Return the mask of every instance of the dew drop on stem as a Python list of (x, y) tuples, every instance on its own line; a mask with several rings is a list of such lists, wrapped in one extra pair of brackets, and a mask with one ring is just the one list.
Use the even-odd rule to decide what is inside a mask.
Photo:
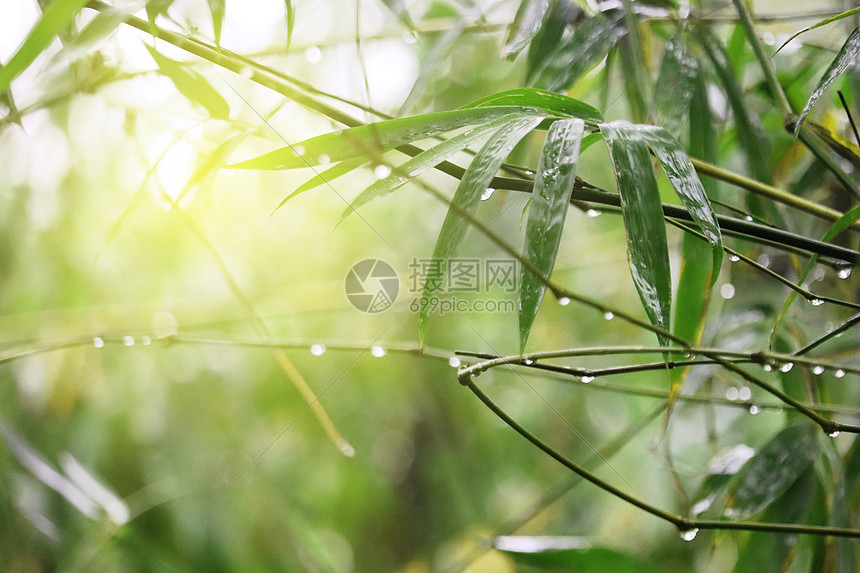
[(699, 532), (699, 528), (694, 528), (692, 529), (684, 530), (680, 532), (680, 536), (683, 541), (689, 542), (693, 541)]
[(611, 320), (614, 318), (614, 314), (612, 312), (608, 311), (607, 311), (605, 312), (604, 312), (603, 316), (605, 320)]
[(595, 377), (592, 375), (585, 375), (580, 378), (582, 382), (587, 384), (593, 381), (594, 381)]
[(764, 363), (762, 367), (764, 371), (769, 372), (771, 372), (773, 369), (772, 365), (768, 363)]
[(824, 300), (817, 298), (813, 298), (808, 300), (812, 306), (820, 306), (824, 304)]
[(141, 337), (141, 341), (144, 346), (147, 346), (151, 344), (151, 339), (149, 336), (145, 335)]
[(836, 264), (837, 274), (838, 278), (843, 279), (849, 278), (853, 270), (853, 264), (843, 261)]
[(448, 361), (449, 365), (450, 366), (454, 368), (458, 368), (461, 366), (461, 362), (459, 358), (456, 356), (451, 356)]
[(493, 193), (494, 195), (495, 189), (493, 188), (487, 188), (482, 194), (480, 198), (481, 201), (485, 201), (492, 197)]
[(317, 343), (312, 345), (311, 345), (310, 349), (311, 353), (315, 356), (319, 356), (323, 355), (326, 351), (326, 345)]
[(779, 370), (784, 373), (785, 373), (789, 372), (793, 367), (795, 365), (791, 362), (786, 362), (779, 367)]
[(840, 434), (841, 433), (837, 430), (836, 430), (829, 433), (828, 434), (829, 437), (834, 438), (839, 436)]
[(558, 303), (562, 306), (567, 306), (570, 302), (570, 298), (566, 297), (561, 297), (558, 299)]
[(816, 375), (818, 375), (822, 374), (825, 370), (826, 369), (822, 366), (820, 365), (816, 365), (812, 367), (812, 373)]
[(845, 370), (841, 369), (838, 369), (834, 371), (834, 376), (837, 378), (843, 378), (846, 374)]
[(749, 407), (749, 413), (752, 415), (756, 415), (760, 413), (760, 407), (754, 404)]
[(589, 209), (586, 211), (586, 215), (591, 218), (595, 218), (601, 215), (601, 212), (597, 210), (593, 209)]
[(386, 351), (383, 347), (378, 345), (375, 345), (371, 347), (371, 352), (372, 356), (379, 358), (384, 356), (386, 355)]
[(737, 262), (741, 259), (740, 258), (738, 255), (734, 254), (730, 254), (729, 256), (729, 260), (732, 262)]

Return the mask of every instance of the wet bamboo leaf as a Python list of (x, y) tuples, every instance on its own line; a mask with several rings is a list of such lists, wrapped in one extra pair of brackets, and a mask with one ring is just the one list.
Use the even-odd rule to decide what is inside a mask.
[[(649, 154), (644, 138), (636, 126), (624, 121), (617, 121), (599, 126), (608, 144), (621, 198), (622, 212), (627, 235), (628, 254), (633, 280), (650, 321), (656, 326), (669, 330), (671, 303), (671, 277), (665, 228), (660, 197)], [(658, 337), (663, 344), (664, 337)]]
[[(584, 129), (584, 122), (580, 119), (556, 121), (549, 130), (538, 165), (529, 213), (524, 250), (525, 259), (530, 261), (544, 277), (550, 276), (555, 262), (575, 180), (575, 175)], [(545, 293), (546, 288), (543, 282), (529, 270), (522, 267), (520, 289), (519, 313), (520, 351), (524, 350), (533, 323)]]
[(383, 2), (394, 15), (405, 25), (410, 29), (414, 29), (414, 25), (404, 1), (405, 0), (382, 0)]
[(494, 94), (478, 100), (467, 105), (463, 109), (492, 106), (526, 106), (542, 110), (550, 114), (580, 118), (587, 121), (603, 121), (603, 117), (599, 111), (590, 105), (575, 99), (557, 93), (531, 88), (521, 88)]
[(208, 111), (212, 118), (229, 120), (229, 106), (226, 101), (202, 76), (191, 70), (186, 70), (178, 63), (162, 55), (153, 48), (146, 46), (148, 51), (158, 66), (161, 73), (172, 81), (176, 88), (185, 98), (202, 106)]
[(545, 22), (530, 43), (527, 59), (526, 83), (531, 84), (539, 75), (548, 62), (558, 50), (565, 35), (580, 17), (582, 12), (574, 3), (567, 0), (559, 0), (552, 2)]
[(492, 547), (513, 559), (517, 564), (535, 567), (546, 570), (560, 570), (572, 572), (584, 572), (635, 571), (639, 573), (655, 573), (661, 570), (648, 562), (622, 552), (607, 547), (593, 546), (585, 539), (576, 537), (524, 536), (505, 536), (495, 538), (492, 543)]
[(730, 502), (724, 513), (732, 519), (745, 519), (760, 512), (769, 506), (786, 492), (810, 466), (820, 453), (821, 447), (817, 430), (809, 423), (801, 422), (786, 427), (756, 453), (737, 476), (737, 480), (730, 489)]
[(723, 250), (720, 230), (708, 197), (688, 156), (683, 150), (677, 140), (661, 127), (643, 125), (639, 127), (656, 156), (672, 185), (695, 222), (712, 247), (713, 273), (712, 282), (716, 280), (722, 261)]
[[(847, 480), (846, 467), (834, 441), (828, 440), (822, 448), (822, 454), (815, 466), (820, 488), (832, 494), (832, 500), (829, 504), (827, 524), (832, 527), (850, 528), (852, 523), (850, 491), (847, 486)], [(833, 571), (837, 573), (855, 573), (855, 541), (843, 538), (836, 538), (836, 551), (827, 553), (822, 570)]]
[(816, 89), (810, 97), (799, 118), (795, 126), (795, 133), (797, 133), (803, 121), (811, 109), (817, 102), (824, 92), (849, 66), (854, 60), (860, 50), (860, 27), (856, 27), (841, 48), (839, 52), (823, 75)]
[(777, 53), (795, 38), (804, 33), (835, 22), (854, 15), (860, 12), (860, 8), (854, 8), (817, 22), (817, 23), (802, 29), (792, 35), (780, 45), (776, 52)]
[(4, 67), (0, 68), (0, 94), (5, 93), (13, 79), (26, 69), (50, 44), (56, 35), (73, 21), (74, 17), (87, 2), (87, 0), (54, 0), (43, 12), (39, 20), (34, 26), (21, 46)]
[(359, 156), (368, 156), (371, 151), (384, 152), (404, 144), (428, 138), (461, 128), (488, 122), (510, 114), (535, 114), (537, 110), (521, 107), (503, 106), (488, 108), (465, 109), (390, 120), (338, 131), (308, 139), (292, 146), (284, 147), (256, 158), (228, 166), (235, 169), (260, 169), (279, 170), (321, 165)]
[(725, 493), (729, 484), (734, 477), (755, 454), (754, 450), (747, 445), (742, 444), (723, 449), (711, 459), (708, 469), (708, 474), (696, 494), (691, 510), (692, 516), (697, 517), (709, 510), (717, 499)]
[(519, 117), (492, 135), (473, 159), (460, 182), (442, 226), (432, 258), (440, 263), (432, 265), (427, 275), (420, 305), (419, 322), (419, 342), (423, 344), (424, 335), (434, 299), (444, 286), (449, 257), (455, 253), (469, 225), (469, 220), (460, 213), (470, 214), (474, 213), (482, 195), (502, 163), (517, 143), (541, 122), (542, 116)]
[(550, 4), (549, 0), (522, 0), (515, 17), (509, 29), (502, 52), (503, 57), (512, 60), (528, 45), (541, 29), (542, 23)]
[(282, 200), (274, 210), (273, 213), (280, 209), (290, 200), (300, 194), (324, 184), (329, 184), (333, 181), (351, 172), (369, 161), (366, 157), (355, 157), (343, 161), (316, 175), (307, 181)]
[(220, 40), (223, 21), (225, 10), (225, 0), (208, 0), (208, 4), (213, 24), (213, 32), (216, 45), (220, 45)]
[(677, 136), (684, 117), (687, 113), (696, 85), (696, 78), (698, 74), (698, 61), (689, 50), (687, 43), (676, 37), (666, 44), (654, 94), (656, 108), (658, 113), (658, 123), (670, 130)]

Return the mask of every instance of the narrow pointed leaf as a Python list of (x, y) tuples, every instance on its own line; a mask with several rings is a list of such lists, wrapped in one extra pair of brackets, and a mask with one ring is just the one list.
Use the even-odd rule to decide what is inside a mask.
[(588, 104), (561, 94), (533, 88), (520, 88), (493, 94), (464, 106), (464, 109), (494, 106), (526, 106), (539, 109), (555, 115), (575, 117), (588, 121), (603, 121), (603, 117), (599, 111)]
[(225, 0), (208, 0), (208, 3), (213, 24), (214, 37), (216, 45), (220, 45), (220, 41), (222, 26), (225, 10)]
[(800, 422), (785, 428), (763, 447), (756, 454), (743, 468), (738, 474), (737, 480), (730, 489), (730, 502), (725, 512), (726, 516), (735, 519), (745, 519), (762, 511), (787, 491), (819, 455), (821, 450), (821, 443), (818, 438), (818, 432), (814, 426), (806, 422)]
[(375, 182), (361, 193), (342, 214), (341, 220), (365, 204), (384, 196), (398, 189), (411, 179), (438, 165), (477, 140), (511, 123), (517, 116), (507, 115), (483, 125), (477, 126), (423, 152), (401, 165), (392, 173), (388, 176)]
[(799, 118), (795, 126), (795, 133), (798, 132), (803, 121), (811, 109), (817, 102), (823, 94), (826, 89), (845, 71), (854, 60), (860, 50), (860, 27), (856, 27), (852, 32), (822, 77), (817, 88), (810, 97)]
[(817, 23), (802, 29), (792, 35), (780, 45), (780, 46), (776, 51), (776, 54), (795, 38), (804, 33), (835, 22), (854, 15), (860, 12), (860, 8), (854, 8), (817, 22)]
[(457, 43), (461, 38), (466, 29), (466, 19), (458, 18), (436, 41), (432, 48), (422, 59), (418, 76), (414, 82), (410, 91), (399, 110), (398, 115), (402, 116), (407, 114), (415, 105), (424, 93), (427, 86), (442, 63), (451, 53)]
[(489, 108), (468, 109), (434, 113), (411, 117), (389, 120), (321, 135), (268, 153), (256, 158), (228, 166), (235, 169), (267, 169), (274, 170), (299, 168), (326, 164), (360, 156), (369, 156), (369, 151), (384, 152), (404, 144), (428, 138), (468, 126), (481, 124), (509, 114), (529, 114), (537, 111), (522, 107), (505, 106)]
[(679, 142), (660, 126), (638, 126), (645, 137), (671, 183), (695, 222), (705, 236), (712, 247), (713, 271), (712, 282), (716, 280), (722, 261), (723, 252), (720, 228), (704, 188), (688, 156), (681, 147)]
[(419, 342), (423, 344), (424, 335), (431, 310), (431, 300), (443, 289), (449, 259), (455, 252), (467, 230), (470, 221), (460, 213), (471, 215), (475, 212), (480, 198), (504, 160), (518, 142), (540, 123), (542, 116), (533, 115), (516, 118), (493, 134), (473, 159), (460, 182), (442, 226), (432, 258), (440, 263), (432, 265), (427, 275), (420, 305), (419, 322)]
[(0, 94), (5, 93), (13, 79), (26, 69), (48, 46), (57, 34), (72, 22), (75, 16), (88, 0), (55, 0), (44, 9), (41, 17), (32, 29), (18, 50), (5, 66), (0, 69)]
[[(624, 222), (627, 234), (628, 254), (633, 280), (650, 321), (656, 326), (669, 330), (671, 303), (671, 274), (661, 200), (645, 140), (637, 127), (623, 120), (601, 125), (600, 129), (608, 145), (618, 185)], [(664, 337), (658, 337), (663, 344)]]
[(410, 29), (414, 29), (414, 24), (404, 1), (405, 0), (382, 0), (383, 2), (394, 15), (405, 25)]
[(659, 124), (671, 130), (675, 136), (680, 132), (680, 127), (689, 107), (696, 85), (696, 78), (698, 74), (698, 61), (693, 55), (685, 42), (676, 37), (666, 44), (654, 94)]
[(285, 205), (288, 201), (305, 192), (325, 184), (327, 185), (336, 179), (351, 172), (369, 161), (366, 157), (355, 157), (343, 161), (316, 175), (307, 181), (282, 200), (274, 210), (273, 213)]
[(714, 502), (724, 495), (732, 479), (755, 454), (755, 450), (744, 444), (740, 444), (732, 447), (725, 448), (716, 454), (709, 462), (708, 473), (695, 496), (691, 509), (692, 517), (698, 517), (707, 511), (713, 506)]
[(574, 24), (578, 20), (582, 13), (581, 9), (572, 2), (566, 1), (552, 1), (545, 23), (531, 41), (527, 57), (527, 64), (526, 83), (530, 84), (538, 77), (549, 61), (558, 51), (566, 32), (568, 33)]
[(552, 536), (504, 536), (495, 538), (492, 545), (494, 549), (502, 552), (520, 565), (550, 571), (598, 572), (621, 571), (635, 571), (639, 573), (655, 573), (662, 570), (647, 561), (608, 547), (592, 546), (585, 538)]
[(194, 187), (199, 184), (207, 177), (218, 169), (223, 166), (230, 154), (247, 136), (246, 132), (243, 132), (238, 135), (230, 138), (223, 142), (211, 153), (203, 157), (178, 196), (174, 200), (178, 204), (185, 195)]
[(292, 0), (285, 0), (285, 15), (286, 25), (287, 45), (287, 49), (289, 49), (291, 45), (293, 32), (295, 24), (295, 8)]
[(543, 19), (550, 5), (549, 0), (522, 0), (514, 20), (509, 28), (502, 54), (506, 59), (513, 59), (528, 45), (541, 29)]
[(202, 106), (208, 111), (211, 117), (224, 120), (229, 119), (229, 106), (226, 101), (202, 76), (191, 70), (186, 70), (178, 63), (173, 60), (162, 55), (153, 48), (146, 46), (159, 68), (160, 73), (170, 79), (178, 90), (185, 98)]
[[(585, 124), (580, 118), (556, 121), (549, 130), (538, 166), (529, 213), (524, 250), (525, 258), (532, 263), (544, 277), (550, 276), (555, 262), (575, 180), (575, 175)], [(530, 331), (545, 293), (545, 284), (528, 269), (523, 268), (521, 274), (519, 312), (520, 350), (524, 350)]]

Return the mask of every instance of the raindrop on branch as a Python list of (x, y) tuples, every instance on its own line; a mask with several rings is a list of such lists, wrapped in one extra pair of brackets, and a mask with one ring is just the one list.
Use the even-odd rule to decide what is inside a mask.
[(787, 362), (780, 366), (779, 370), (784, 373), (788, 372), (793, 368), (794, 364), (790, 362)]
[(812, 367), (812, 373), (816, 375), (818, 375), (822, 374), (825, 370), (826, 369), (822, 366), (820, 365), (816, 365)]
[(690, 542), (694, 540), (700, 530), (697, 528), (681, 531), (680, 536), (683, 541)]
[(570, 302), (570, 298), (566, 297), (561, 297), (558, 299), (558, 303), (562, 306), (567, 306)]
[(846, 374), (845, 370), (841, 369), (838, 369), (834, 371), (834, 376), (837, 378), (843, 378)]
[(602, 214), (600, 211), (593, 209), (589, 209), (586, 211), (586, 215), (591, 218), (595, 218), (600, 216)]
[(611, 320), (614, 318), (614, 314), (612, 312), (608, 311), (607, 311), (605, 312), (604, 312), (603, 316), (605, 320)]
[(594, 381), (595, 377), (592, 375), (585, 375), (580, 377), (582, 382), (587, 384), (593, 381)]
[(461, 366), (461, 362), (459, 358), (455, 356), (451, 356), (448, 361), (449, 365), (450, 366), (454, 368), (458, 368)]

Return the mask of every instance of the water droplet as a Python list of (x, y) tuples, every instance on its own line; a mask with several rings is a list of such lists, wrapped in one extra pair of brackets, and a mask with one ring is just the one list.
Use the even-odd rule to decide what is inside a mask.
[(753, 222), (753, 217), (749, 215), (748, 214), (745, 218), (746, 221), (749, 222)]
[(455, 356), (451, 356), (448, 361), (449, 365), (450, 366), (454, 368), (458, 368), (461, 366), (461, 362), (459, 358)]
[(305, 147), (301, 145), (296, 145), (292, 147), (294, 152), (297, 156), (303, 156), (305, 153)]
[(751, 388), (744, 386), (739, 389), (738, 394), (738, 398), (742, 401), (748, 401), (751, 397)]
[(100, 337), (94, 337), (93, 342), (95, 348), (103, 348), (105, 344), (104, 340)]
[(326, 351), (326, 346), (323, 344), (313, 344), (310, 348), (311, 353), (316, 356), (322, 356)]
[(781, 372), (786, 373), (790, 371), (793, 368), (794, 364), (790, 362), (789, 362), (782, 364), (779, 369)]
[(524, 364), (529, 365), (533, 364), (534, 362), (535, 361), (529, 358), (527, 358), (524, 360)]
[(149, 336), (145, 335), (141, 337), (141, 341), (143, 345), (147, 346), (151, 344), (151, 339)]
[(739, 395), (738, 389), (733, 386), (726, 389), (725, 395), (728, 400), (733, 401), (737, 400)]
[(763, 267), (768, 268), (770, 264), (770, 258), (768, 254), (762, 253), (757, 258), (757, 263)]
[(837, 276), (841, 279), (845, 279), (849, 278), (853, 270), (853, 265), (847, 262), (842, 261), (836, 265), (837, 271)]
[(494, 188), (487, 188), (482, 194), (480, 198), (481, 201), (485, 201), (489, 199), (494, 194), (495, 190)]
[(311, 46), (306, 49), (304, 55), (306, 59), (309, 63), (319, 63), (322, 57), (322, 53), (320, 48), (316, 46)]
[(375, 166), (373, 171), (374, 175), (377, 179), (383, 179), (387, 177), (391, 174), (391, 168), (387, 165), (382, 164)]
[(762, 365), (763, 370), (767, 372), (771, 372), (773, 370), (773, 366), (771, 364), (767, 363), (766, 363)]
[(818, 375), (822, 374), (825, 370), (826, 369), (822, 366), (820, 365), (816, 365), (812, 367), (812, 373), (816, 375)]
[(319, 165), (326, 165), (330, 163), (330, 157), (326, 154), (322, 154), (318, 157), (317, 161)]
[(254, 76), (253, 75), (254, 73), (252, 69), (248, 67), (242, 67), (239, 71), (239, 75), (247, 79), (249, 79)]
[(581, 380), (582, 382), (587, 384), (593, 381), (594, 381), (595, 377), (592, 375), (584, 375), (586, 376), (581, 376)]
[(611, 320), (614, 318), (614, 314), (612, 312), (608, 311), (607, 311), (605, 312), (604, 312), (603, 316), (605, 320)]
[(727, 300), (732, 299), (735, 295), (735, 287), (730, 283), (725, 283), (720, 288), (720, 294), (723, 299)]
[(386, 351), (383, 347), (378, 345), (374, 345), (371, 349), (371, 353), (373, 356), (378, 358), (386, 355)]
[(808, 300), (812, 306), (820, 306), (825, 303), (824, 302), (823, 300), (816, 298), (813, 298)]
[(567, 306), (570, 302), (570, 298), (566, 297), (560, 297), (558, 300), (559, 304), (562, 306)]
[(683, 541), (690, 542), (694, 540), (700, 530), (697, 528), (681, 531), (680, 536)]
[(837, 378), (843, 378), (846, 374), (846, 372), (842, 369), (838, 369), (834, 371), (834, 376)]
[(589, 209), (585, 212), (588, 217), (595, 218), (603, 214), (599, 211), (594, 209)]
[(751, 415), (755, 415), (759, 414), (761, 410), (760, 409), (757, 405), (754, 404), (749, 407), (749, 412)]
[(738, 255), (734, 254), (730, 254), (729, 256), (729, 260), (732, 262), (737, 262), (741, 259), (740, 258)]
[(829, 437), (834, 438), (839, 436), (840, 435), (840, 431), (836, 430), (829, 433), (828, 434)]
[(123, 344), (126, 346), (133, 346), (135, 343), (134, 337), (130, 336), (124, 336), (123, 339)]

